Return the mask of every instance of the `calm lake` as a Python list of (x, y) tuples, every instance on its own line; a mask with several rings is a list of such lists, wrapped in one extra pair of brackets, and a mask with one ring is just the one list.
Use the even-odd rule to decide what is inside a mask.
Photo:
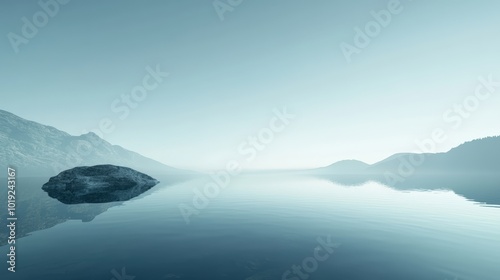
[[(397, 190), (372, 181), (356, 186), (345, 186), (315, 177), (286, 175), (244, 175), (233, 178), (230, 185), (210, 200), (207, 206), (190, 216), (188, 225), (179, 210), (179, 205), (193, 207), (194, 189), (202, 190), (210, 177), (173, 182), (160, 178), (161, 183), (140, 196), (129, 201), (100, 204), (66, 205), (50, 197), (40, 188), (49, 178), (17, 178), (17, 227), (16, 273), (7, 272), (7, 228), (1, 229), (0, 249), (3, 266), (0, 272), (0, 279), (32, 279), (47, 280), (96, 279), (111, 280), (211, 279), (252, 280), (263, 279), (393, 280), (454, 279), (497, 280), (500, 276), (500, 208), (494, 205), (483, 204), (469, 200), (449, 190)], [(2, 225), (6, 220), (5, 207), (1, 213)], [(1, 194), (2, 201), (6, 201), (6, 191)]]

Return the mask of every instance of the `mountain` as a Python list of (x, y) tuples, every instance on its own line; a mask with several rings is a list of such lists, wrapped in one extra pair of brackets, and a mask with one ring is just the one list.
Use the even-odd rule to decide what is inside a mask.
[(441, 177), (446, 177), (453, 176), (458, 177), (483, 176), (481, 177), (498, 175), (500, 168), (500, 137), (488, 137), (467, 142), (456, 147), (445, 153), (433, 153), (417, 154), (413, 153), (397, 154), (370, 166), (366, 171), (370, 174), (383, 174), (385, 173), (404, 174), (411, 172), (412, 176)]
[(325, 167), (316, 169), (312, 172), (319, 174), (328, 174), (345, 175), (349, 175), (364, 174), (370, 165), (358, 160), (344, 160), (337, 162)]
[(499, 174), (500, 166), (500, 136), (494, 136), (475, 140), (467, 142), (444, 153), (401, 153), (393, 155), (383, 160), (371, 165), (355, 160), (348, 160), (340, 161), (326, 167), (309, 170), (309, 172), (317, 174), (342, 175), (349, 175), (353, 174), (364, 175), (372, 177), (378, 177), (389, 174), (402, 177), (419, 176), (431, 176), (435, 177), (446, 176), (454, 176), (458, 177), (467, 176), (495, 176)]
[(50, 126), (43, 125), (32, 121), (26, 120), (4, 110), (0, 110), (0, 161), (5, 171), (7, 165), (16, 168), (18, 176), (53, 176), (65, 170), (79, 166), (90, 166), (102, 164), (110, 164), (124, 166), (146, 173), (155, 175), (180, 174), (189, 174), (190, 172), (173, 168), (129, 150), (109, 143), (92, 132), (78, 136), (74, 136)]

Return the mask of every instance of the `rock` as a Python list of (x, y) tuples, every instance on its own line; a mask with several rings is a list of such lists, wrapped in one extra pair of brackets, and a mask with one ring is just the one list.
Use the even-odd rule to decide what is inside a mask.
[(128, 200), (141, 194), (160, 182), (147, 175), (126, 167), (110, 165), (97, 165), (89, 167), (85, 166), (81, 167), (76, 167), (62, 172), (56, 176), (50, 178), (48, 182), (43, 185), (42, 189), (47, 192), (49, 196), (58, 200), (66, 204), (89, 203), (101, 203)]

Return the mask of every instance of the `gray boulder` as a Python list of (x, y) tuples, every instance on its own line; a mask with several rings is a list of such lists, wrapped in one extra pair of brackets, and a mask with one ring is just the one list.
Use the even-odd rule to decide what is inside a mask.
[(48, 182), (43, 185), (42, 189), (47, 192), (49, 196), (58, 200), (66, 204), (89, 203), (101, 203), (119, 201), (125, 201), (137, 196), (148, 190), (160, 182), (159, 181), (147, 175), (126, 167), (111, 165), (98, 165), (90, 166), (76, 167), (62, 172), (56, 176), (50, 178)]

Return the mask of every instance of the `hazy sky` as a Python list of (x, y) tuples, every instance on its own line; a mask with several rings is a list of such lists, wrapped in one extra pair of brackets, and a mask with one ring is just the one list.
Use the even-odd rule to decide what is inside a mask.
[[(246, 0), (223, 14), (223, 21), (211, 1), (72, 1), (47, 8), (52, 15), (44, 19), (44, 9), (35, 1), (9, 1), (0, 2), (0, 51), (0, 108), (31, 120), (50, 125), (74, 135), (97, 128), (103, 119), (115, 129), (104, 135), (105, 140), (176, 167), (198, 169), (221, 168), (229, 159), (240, 159), (246, 168), (294, 168), (324, 166), (338, 160), (354, 158), (372, 163), (397, 152), (418, 151), (415, 141), (429, 137), (435, 128), (441, 127), (449, 137), (437, 146), (437, 151), (444, 151), (470, 139), (500, 134), (500, 88), (475, 106), (473, 95), (482, 75), (500, 81), (499, 1), (417, 1), (401, 0), (399, 4), (385, 1), (280, 0)], [(275, 108), (296, 116), (265, 145), (259, 144), (259, 151), (247, 141), (249, 136), (267, 133)], [(123, 101), (149, 74), (147, 67), (170, 73), (138, 102)], [(356, 27), (365, 30), (367, 24), (372, 36), (366, 46), (355, 43)], [(371, 11), (388, 10), (392, 17), (376, 27)], [(348, 62), (341, 48), (342, 42), (358, 48)], [(473, 112), (452, 112), (454, 104), (462, 104), (466, 99)], [(255, 149), (255, 157), (250, 158), (249, 149)], [(157, 82), (153, 79), (148, 79), (148, 86)]]

